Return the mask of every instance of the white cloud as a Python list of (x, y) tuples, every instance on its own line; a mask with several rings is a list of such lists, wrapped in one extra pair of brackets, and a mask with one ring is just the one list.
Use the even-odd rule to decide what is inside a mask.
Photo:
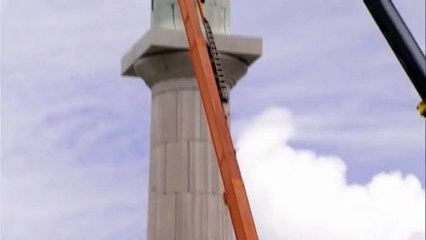
[(145, 117), (127, 108), (119, 107), (116, 103), (106, 104), (102, 97), (88, 96), (79, 96), (62, 101), (48, 102), (29, 102), (22, 104), (18, 98), (13, 101), (2, 101), (2, 124), (1, 181), (1, 236), (6, 240), (33, 240), (56, 239), (71, 240), (80, 239), (107, 240), (122, 237), (128, 239), (138, 239), (146, 234), (147, 167), (146, 152), (141, 135), (145, 135), (143, 129), (131, 124), (134, 121), (146, 121)]
[[(144, 167), (140, 164), (109, 164), (101, 163), (80, 165), (72, 162), (62, 163), (65, 156), (61, 155), (57, 161), (60, 163), (36, 164), (20, 166), (19, 171), (13, 171), (9, 169), (2, 175), (3, 188), (1, 233), (5, 240), (25, 240), (62, 239), (66, 240), (85, 239), (101, 240), (106, 239), (113, 239), (117, 236), (122, 236), (128, 239), (135, 239), (145, 234), (146, 218), (144, 212), (146, 201), (145, 193), (147, 190), (144, 184), (138, 184), (147, 180)], [(21, 160), (15, 157), (14, 160)]]
[(308, 150), (297, 150), (287, 144), (294, 131), (291, 113), (279, 108), (271, 108), (243, 126), (238, 141), (238, 155), (257, 224), (260, 231), (261, 238), (272, 240), (287, 239), (302, 240), (321, 239), (328, 240), (403, 240), (425, 231), (425, 192), (422, 188), (419, 180), (413, 175), (403, 176), (398, 172), (376, 174), (367, 185), (351, 185), (346, 182), (346, 165), (340, 158), (333, 156), (319, 156)]
[(78, 76), (88, 77), (103, 71), (108, 70), (115, 73), (113, 77), (119, 77), (120, 71), (120, 60), (122, 56), (143, 33), (149, 26), (150, 2), (137, 0), (115, 1), (79, 1), (45, 0), (32, 1), (24, 0), (16, 0), (3, 2), (2, 11), (2, 60), (4, 65), (6, 80), (11, 80), (12, 76), (23, 75), (32, 87), (37, 85), (27, 80), (37, 78), (44, 83), (49, 82), (61, 82), (68, 78)]
[(424, 232), (415, 232), (417, 233), (413, 233), (410, 237), (409, 240), (424, 240), (426, 239), (425, 234)]

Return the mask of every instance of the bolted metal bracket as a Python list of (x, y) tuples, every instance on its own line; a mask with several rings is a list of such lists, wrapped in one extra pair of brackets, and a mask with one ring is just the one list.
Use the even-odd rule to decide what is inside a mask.
[(419, 112), (421, 116), (426, 118), (426, 101), (421, 101), (417, 107), (417, 109)]

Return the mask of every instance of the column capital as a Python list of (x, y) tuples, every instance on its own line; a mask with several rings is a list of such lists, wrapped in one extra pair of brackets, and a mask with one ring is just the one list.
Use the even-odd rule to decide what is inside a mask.
[[(149, 87), (154, 83), (168, 78), (193, 77), (192, 68), (188, 54), (188, 45), (186, 36), (184, 31), (178, 30), (156, 28), (152, 28), (134, 45), (122, 59), (121, 65), (123, 76), (143, 77)], [(222, 59), (225, 72), (229, 79), (228, 80), (231, 86), (235, 84), (247, 71), (247, 68), (261, 56), (262, 52), (262, 39), (258, 38), (216, 34), (215, 37), (218, 50)]]
[[(173, 79), (193, 79), (194, 75), (189, 53), (188, 51), (180, 51), (154, 55), (141, 58), (134, 63), (133, 70), (136, 75), (141, 77), (150, 88), (154, 85), (162, 81), (165, 81)], [(223, 54), (220, 54), (221, 60), (225, 75), (225, 79), (228, 85), (232, 87), (247, 73), (248, 65), (235, 57)]]

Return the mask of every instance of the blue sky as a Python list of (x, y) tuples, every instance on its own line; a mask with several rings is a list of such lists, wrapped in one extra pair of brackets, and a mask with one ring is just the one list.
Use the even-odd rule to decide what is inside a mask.
[[(5, 240), (72, 239), (145, 239), (147, 179), (149, 147), (150, 92), (142, 80), (120, 77), (120, 58), (150, 26), (150, 1), (134, 0), (117, 1), (3, 0), (1, 8), (2, 27), (1, 38), (1, 94), (2, 234)], [(249, 133), (260, 127), (255, 122), (268, 116), (272, 106), (279, 114), (271, 115), (280, 119), (284, 115), (282, 122), (290, 126), (292, 134), (283, 133), (283, 141), (296, 153), (285, 151), (284, 156), (299, 156), (299, 150), (307, 149), (319, 157), (311, 157), (313, 162), (338, 158), (333, 165), (333, 172), (342, 177), (345, 186), (359, 185), (367, 189), (374, 188), (382, 177), (392, 179), (404, 186), (416, 186), (416, 180), (423, 186), (413, 192), (421, 193), (420, 201), (424, 202), (425, 168), (424, 120), (418, 117), (415, 107), (420, 99), (361, 1), (320, 0), (302, 1), (263, 1), (247, 0), (243, 2), (232, 1), (232, 29), (235, 34), (261, 36), (264, 41), (264, 53), (261, 59), (253, 65), (248, 74), (234, 89), (232, 95), (232, 119), (236, 141), (244, 143), (244, 128)], [(395, 2), (423, 50), (425, 45), (425, 2), (421, 0), (400, 0)], [(268, 239), (292, 236), (296, 239), (306, 239), (291, 234), (282, 235), (264, 227), (261, 232), (271, 233)], [(255, 207), (259, 205), (254, 186), (251, 193)], [(259, 225), (267, 226), (258, 212)], [(392, 192), (386, 195), (390, 198), (402, 192)], [(242, 162), (249, 173), (252, 166)], [(249, 183), (253, 175), (246, 175)], [(280, 164), (271, 159), (271, 165)], [(281, 196), (270, 195), (275, 200)]]

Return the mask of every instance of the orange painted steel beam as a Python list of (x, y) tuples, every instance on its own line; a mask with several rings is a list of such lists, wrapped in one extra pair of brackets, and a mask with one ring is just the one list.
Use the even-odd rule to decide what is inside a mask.
[[(182, 17), (185, 27), (189, 45), (189, 50), (194, 72), (198, 85), (208, 124), (224, 186), (225, 190), (225, 198), (230, 214), (235, 233), (238, 240), (258, 240), (258, 237), (244, 184), (242, 179), (230, 133), (227, 123), (226, 116), (218, 91), (205, 40), (202, 34), (195, 5), (193, 0), (179, 0)], [(203, 14), (201, 3), (197, 0), (200, 8), (200, 13)]]

